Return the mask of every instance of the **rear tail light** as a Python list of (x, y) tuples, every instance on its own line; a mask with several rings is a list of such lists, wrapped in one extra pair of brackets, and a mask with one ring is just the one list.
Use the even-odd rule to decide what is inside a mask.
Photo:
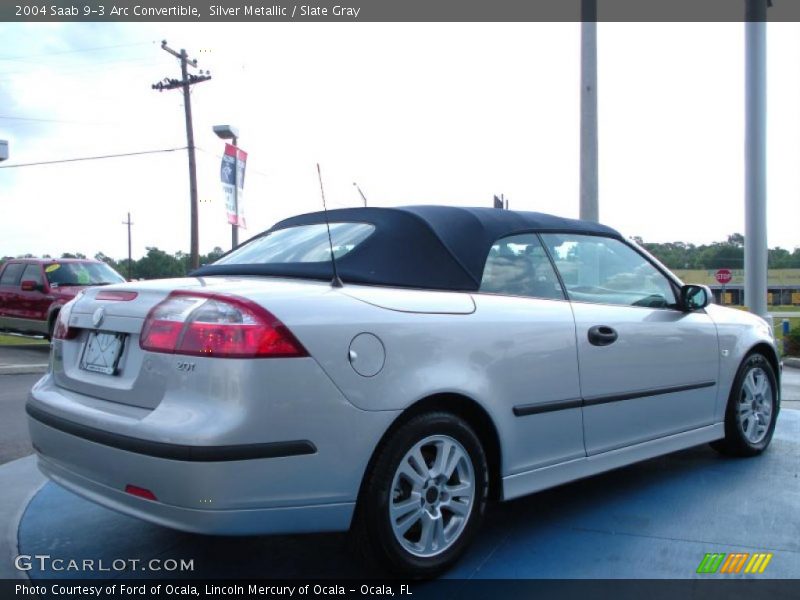
[(242, 298), (226, 295), (179, 291), (173, 293), (151, 310), (145, 321), (140, 339), (140, 346), (143, 350), (175, 354), (227, 358), (258, 358), (305, 357), (309, 354), (285, 325), (263, 307)]
[(72, 308), (73, 300), (64, 305), (59, 311), (53, 331), (53, 339), (66, 340), (73, 339), (78, 336), (79, 330), (76, 328), (69, 328), (69, 320)]

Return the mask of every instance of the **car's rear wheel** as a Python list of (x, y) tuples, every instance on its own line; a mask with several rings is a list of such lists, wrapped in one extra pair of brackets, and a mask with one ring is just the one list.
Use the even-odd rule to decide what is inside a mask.
[(379, 451), (371, 471), (367, 476), (357, 510), (353, 533), (357, 538), (357, 547), (366, 557), (375, 558), (393, 574), (416, 577), (431, 577), (450, 567), (465, 550), (479, 528), (485, 511), (488, 495), (488, 468), (486, 456), (478, 437), (466, 422), (452, 414), (436, 412), (415, 417), (398, 429)]
[(733, 456), (754, 456), (764, 451), (768, 446), (773, 436), (778, 410), (778, 386), (774, 370), (768, 360), (761, 354), (755, 353), (748, 356), (739, 368), (727, 405), (725, 419), (725, 437), (721, 440), (712, 443), (712, 447), (722, 453)]

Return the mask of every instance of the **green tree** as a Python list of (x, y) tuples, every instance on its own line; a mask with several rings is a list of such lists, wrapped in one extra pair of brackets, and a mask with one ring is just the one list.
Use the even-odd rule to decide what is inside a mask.
[(728, 236), (727, 240), (727, 244), (733, 246), (740, 247), (744, 247), (744, 236), (739, 233), (735, 233)]
[(137, 278), (150, 279), (180, 277), (185, 276), (186, 270), (182, 262), (178, 257), (170, 255), (156, 247), (147, 247), (147, 254), (135, 263), (133, 276)]
[(214, 262), (220, 258), (225, 252), (222, 248), (216, 246), (212, 251), (205, 255), (201, 255), (199, 258), (199, 263), (202, 265), (210, 264)]
[[(106, 255), (102, 252), (98, 252), (94, 257), (94, 259), (99, 261), (104, 262), (114, 269), (119, 271), (121, 265), (114, 259)], [(122, 266), (127, 265), (127, 259), (125, 259)]]

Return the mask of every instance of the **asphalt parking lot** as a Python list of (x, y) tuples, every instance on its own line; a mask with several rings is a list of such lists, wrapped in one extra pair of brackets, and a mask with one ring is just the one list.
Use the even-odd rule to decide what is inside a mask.
[(49, 344), (29, 344), (31, 345), (9, 346), (0, 346), (0, 375), (34, 373), (42, 372), (47, 365), (49, 353)]
[(30, 442), (24, 406), (28, 392), (41, 374), (20, 374), (18, 375), (0, 375), (0, 465), (27, 455), (33, 452)]
[(49, 353), (49, 344), (38, 344), (36, 345), (0, 346), (0, 465), (32, 453), (33, 449), (30, 444), (24, 407), (28, 392), (47, 366)]
[[(686, 450), (493, 507), (476, 544), (447, 578), (697, 578), (696, 569), (706, 552), (773, 552), (766, 576), (773, 578), (800, 578), (800, 416), (800, 370), (786, 368), (783, 379), (783, 408), (772, 446), (763, 456), (742, 460), (721, 457), (706, 446)], [(40, 374), (0, 375), (0, 461), (9, 463), (0, 467), (0, 520), (8, 524), (11, 542), (0, 549), (6, 556), (42, 553), (65, 559), (192, 559), (194, 571), (157, 573), (132, 569), (112, 574), (116, 577), (321, 578), (358, 578), (378, 575), (353, 559), (344, 534), (234, 538), (191, 535), (144, 523), (92, 504), (50, 483), (43, 484), (32, 457), (14, 460), (31, 452), (24, 415), (25, 396)], [(47, 567), (26, 572), (33, 579), (93, 577), (92, 573), (58, 571)], [(0, 363), (26, 355), (46, 364), (46, 353), (39, 349), (19, 354), (0, 347)], [(1, 576), (21, 576), (8, 570), (9, 562), (1, 561)]]

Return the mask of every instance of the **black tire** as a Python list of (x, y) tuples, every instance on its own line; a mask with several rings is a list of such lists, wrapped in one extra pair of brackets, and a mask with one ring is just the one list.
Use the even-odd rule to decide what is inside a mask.
[[(450, 413), (436, 412), (417, 416), (398, 428), (379, 450), (366, 477), (359, 500), (351, 533), (356, 549), (368, 563), (376, 563), (393, 575), (416, 578), (430, 578), (451, 567), (460, 557), (469, 545), (482, 524), (488, 500), (489, 473), (486, 455), (477, 435), (465, 421)], [(401, 478), (396, 482), (409, 486), (398, 473), (400, 465), (415, 446), (429, 439), (432, 448), (440, 438), (455, 440), (461, 446), (456, 452), (466, 451), (462, 456), (471, 462), (474, 485), (474, 493), (465, 517), (455, 517), (443, 503), (438, 513), (446, 530), (451, 524), (457, 535), (434, 556), (417, 556), (402, 545), (396, 534), (390, 515), (390, 503), (404, 501), (397, 498), (392, 488), (396, 476)], [(428, 494), (419, 498), (422, 503), (418, 513), (429, 509), (436, 513), (436, 507), (424, 503)], [(442, 481), (439, 488), (443, 498), (447, 498), (445, 490), (454, 480)], [(405, 535), (413, 536), (415, 526), (422, 532), (422, 517)], [(458, 461), (460, 471), (466, 468), (466, 462)], [(424, 485), (436, 485), (436, 478)], [(430, 462), (428, 456), (424, 456), (426, 463)], [(427, 444), (422, 450), (429, 450)], [(453, 477), (459, 479), (457, 472)]]
[[(779, 393), (776, 375), (772, 366), (766, 357), (758, 353), (753, 353), (746, 357), (740, 366), (735, 379), (727, 404), (724, 423), (725, 429), (725, 438), (711, 443), (712, 447), (719, 452), (728, 456), (745, 457), (755, 456), (763, 452), (769, 445), (772, 439), (779, 409)], [(771, 405), (770, 420), (763, 438), (756, 441), (751, 441), (745, 431), (745, 426), (739, 416), (739, 408), (745, 394), (745, 382), (751, 372), (758, 375), (763, 374), (767, 385), (771, 393)]]

